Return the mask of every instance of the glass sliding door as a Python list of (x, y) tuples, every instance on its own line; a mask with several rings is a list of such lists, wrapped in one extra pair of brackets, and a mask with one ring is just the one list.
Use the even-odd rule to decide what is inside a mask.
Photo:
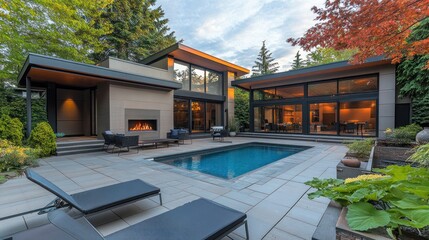
[(264, 132), (277, 132), (278, 130), (278, 120), (277, 120), (279, 115), (278, 113), (278, 109), (274, 105), (272, 106), (255, 107), (254, 110), (254, 129), (255, 131)]
[(174, 99), (174, 128), (182, 128), (189, 129), (189, 100), (179, 99)]
[(377, 111), (376, 100), (366, 100), (362, 101), (356, 101), (340, 102), (340, 135), (353, 135), (372, 136), (376, 136), (376, 127)]
[(309, 132), (312, 134), (322, 134), (337, 135), (337, 103), (310, 103), (309, 106)]
[(205, 124), (205, 103), (200, 101), (192, 101), (191, 105), (192, 117), (192, 132), (204, 132), (205, 128), (204, 126)]
[(206, 102), (206, 122), (205, 129), (206, 127), (206, 132), (209, 132), (211, 127), (214, 126), (221, 126), (222, 124), (222, 109), (221, 104), (217, 103), (212, 103), (208, 102), (207, 104)]
[(302, 104), (294, 104), (292, 105), (279, 105), (278, 108), (278, 131), (284, 133), (302, 133)]

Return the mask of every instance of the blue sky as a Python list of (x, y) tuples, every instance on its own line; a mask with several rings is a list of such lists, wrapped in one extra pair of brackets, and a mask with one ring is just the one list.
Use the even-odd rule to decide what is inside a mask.
[(169, 27), (174, 30), (177, 40), (184, 39), (184, 44), (210, 54), (250, 69), (253, 65), (263, 41), (266, 40), (266, 45), (280, 66), (280, 71), (288, 70), (295, 54), (300, 47), (293, 47), (285, 40), (290, 37), (300, 37), (310, 27), (314, 24), (315, 15), (310, 8), (315, 5), (319, 7), (324, 4), (324, 0), (205, 0), (158, 0), (156, 4), (161, 5), (165, 12), (165, 17), (169, 19)]

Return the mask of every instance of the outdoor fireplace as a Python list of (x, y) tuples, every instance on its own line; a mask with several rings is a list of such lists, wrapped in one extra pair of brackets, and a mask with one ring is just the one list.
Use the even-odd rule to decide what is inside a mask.
[(157, 120), (128, 120), (128, 131), (156, 131), (157, 129)]

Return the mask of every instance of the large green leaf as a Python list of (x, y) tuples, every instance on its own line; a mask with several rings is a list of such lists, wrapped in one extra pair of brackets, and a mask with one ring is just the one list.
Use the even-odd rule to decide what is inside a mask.
[(389, 203), (401, 209), (429, 209), (429, 205), (424, 201), (420, 198), (414, 195), (408, 194), (404, 196), (404, 198), (395, 201), (395, 200), (390, 201)]
[(367, 230), (387, 225), (390, 221), (390, 217), (389, 213), (383, 210), (379, 210), (375, 209), (373, 205), (365, 202), (358, 202), (360, 203), (355, 203), (348, 206), (348, 210), (346, 218), (349, 225), (351, 229), (359, 231), (367, 231)]
[(429, 209), (407, 209), (403, 210), (399, 209), (390, 209), (389, 212), (391, 213), (392, 219), (391, 217), (392, 222), (394, 222), (401, 225), (404, 225), (416, 228), (423, 228), (429, 226)]

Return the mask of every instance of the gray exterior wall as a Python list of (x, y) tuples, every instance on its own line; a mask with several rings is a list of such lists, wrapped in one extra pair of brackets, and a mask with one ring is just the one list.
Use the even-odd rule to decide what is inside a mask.
[(97, 135), (99, 139), (103, 139), (102, 133), (103, 131), (110, 130), (110, 84), (108, 83), (97, 84), (96, 103)]
[[(109, 110), (110, 128), (113, 132), (124, 133), (127, 135), (139, 135), (140, 139), (165, 138), (167, 133), (173, 126), (173, 91), (163, 90), (131, 85), (122, 85), (110, 84), (109, 89), (109, 100), (110, 106)], [(126, 110), (133, 113), (133, 118), (138, 117), (136, 110), (145, 110), (140, 117), (142, 119), (154, 118), (153, 112), (159, 112), (158, 133), (148, 132), (128, 132), (126, 115)], [(146, 112), (152, 114), (144, 114)]]
[[(167, 80), (173, 81), (173, 74), (164, 68), (158, 68), (157, 66), (153, 66), (145, 65), (137, 63), (116, 58), (110, 57), (97, 65), (116, 70), (139, 75)], [(167, 62), (167, 57), (166, 60)]]

